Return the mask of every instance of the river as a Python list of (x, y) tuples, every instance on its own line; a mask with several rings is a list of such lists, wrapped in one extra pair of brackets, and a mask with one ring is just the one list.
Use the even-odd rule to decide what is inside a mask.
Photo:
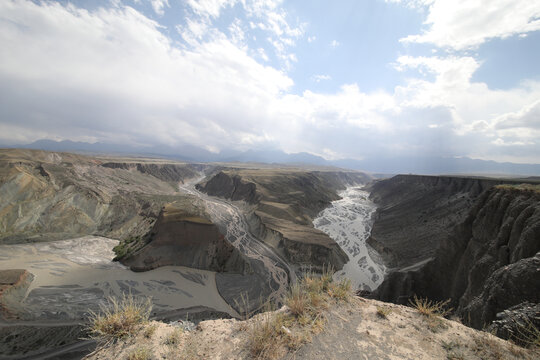
[(134, 272), (112, 260), (114, 256), (112, 249), (119, 241), (95, 236), (86, 236), (80, 238), (44, 243), (9, 245), (0, 245), (0, 269), (26, 269), (35, 276), (21, 304), (13, 303), (10, 311), (16, 313), (21, 320), (32, 321), (59, 322), (79, 321), (87, 316), (89, 310), (98, 310), (99, 305), (108, 296), (120, 297), (124, 292), (152, 297), (154, 312), (158, 313), (197, 306), (205, 306), (234, 315), (237, 313), (222, 299), (216, 288), (215, 273), (178, 266), (167, 266), (145, 272)]
[(376, 209), (375, 204), (369, 200), (369, 193), (361, 187), (348, 187), (347, 189), (339, 193), (341, 199), (334, 202), (320, 213), (313, 221), (314, 226), (327, 234), (336, 241), (349, 257), (349, 261), (345, 264), (343, 268), (334, 275), (334, 279), (349, 278), (354, 289), (375, 290), (384, 280), (385, 268), (377, 253), (366, 242), (370, 234), (373, 222), (372, 216)]

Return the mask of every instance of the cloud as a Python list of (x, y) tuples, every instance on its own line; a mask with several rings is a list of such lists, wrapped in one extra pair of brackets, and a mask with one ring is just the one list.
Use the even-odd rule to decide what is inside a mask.
[[(472, 76), (481, 64), (470, 56), (404, 56), (397, 58), (394, 66), (409, 78), (391, 91), (364, 92), (356, 83), (344, 84), (334, 93), (319, 93), (307, 90), (300, 94), (290, 93), (294, 82), (284, 71), (268, 65), (266, 50), (258, 47), (251, 50), (245, 43), (251, 28), (244, 19), (235, 20), (222, 31), (215, 27), (211, 15), (190, 17), (179, 29), (186, 43), (179, 43), (165, 35), (160, 24), (128, 6), (101, 8), (90, 11), (53, 2), (3, 1), (0, 5), (0, 93), (0, 142), (22, 143), (44, 138), (151, 145), (160, 144), (193, 144), (213, 150), (276, 147), (290, 152), (307, 151), (325, 156), (361, 158), (369, 156), (435, 154), (450, 156), (470, 156), (488, 159), (537, 162), (540, 157), (538, 114), (540, 106), (540, 82), (529, 81), (509, 90), (492, 90), (485, 83), (472, 82)], [(299, 32), (278, 22), (280, 30), (270, 27), (266, 35), (293, 61), (293, 56), (277, 38), (279, 32), (284, 39), (297, 36)], [(278, 3), (258, 1), (245, 5), (254, 17), (269, 7), (279, 14)]]
[(331, 47), (335, 48), (339, 46), (340, 44), (337, 40), (333, 40), (330, 44)]
[(168, 0), (150, 0), (152, 7), (156, 14), (160, 15), (160, 16), (164, 15), (164, 8), (166, 7), (170, 7)]
[(480, 0), (476, 1), (464, 0), (436, 0), (424, 1), (414, 0), (412, 1), (391, 1), (408, 4), (409, 6), (427, 8), (428, 14), (424, 23), (427, 27), (422, 34), (408, 36), (402, 39), (403, 42), (422, 43), (429, 43), (441, 47), (445, 47), (460, 50), (476, 47), (493, 38), (505, 38), (515, 35), (523, 35), (529, 32), (540, 30), (540, 2), (527, 0)]
[(312, 76), (312, 80), (318, 83), (318, 82), (322, 81), (331, 80), (331, 77), (332, 76), (319, 74), (317, 75)]
[(234, 6), (235, 3), (237, 3), (237, 0), (187, 0), (187, 3), (194, 12), (200, 16), (211, 18), (216, 18), (220, 16), (221, 9), (230, 6)]
[[(217, 37), (208, 42), (199, 43), (194, 49), (186, 50), (174, 46), (170, 39), (161, 34), (158, 24), (129, 7), (102, 9), (90, 12), (70, 5), (64, 6), (56, 3), (18, 2), (0, 3), (0, 14), (11, 21), (0, 21), (0, 42), (5, 49), (0, 56), (0, 86), (2, 93), (0, 118), (4, 126), (8, 126), (13, 130), (2, 135), (3, 140), (9, 140), (17, 127), (20, 134), (27, 133), (27, 140), (34, 140), (36, 134), (69, 138), (75, 133), (111, 141), (119, 140), (140, 143), (173, 143), (183, 142), (198, 144), (210, 143), (221, 148), (240, 143), (249, 138), (265, 137), (248, 119), (265, 120), (264, 112), (269, 102), (292, 85), (292, 80), (280, 71), (258, 63), (244, 50), (225, 37)], [(26, 129), (40, 129), (39, 133), (26, 132)]]

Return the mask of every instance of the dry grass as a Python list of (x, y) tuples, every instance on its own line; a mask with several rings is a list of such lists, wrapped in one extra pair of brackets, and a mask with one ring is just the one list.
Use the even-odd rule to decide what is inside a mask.
[(338, 283), (333, 283), (331, 269), (326, 269), (321, 276), (306, 274), (300, 282), (292, 286), (284, 301), (290, 310), (286, 313), (264, 313), (261, 320), (255, 322), (249, 334), (248, 349), (251, 356), (257, 359), (273, 359), (280, 356), (281, 352), (298, 350), (304, 344), (311, 340), (312, 335), (322, 331), (325, 322), (323, 312), (334, 301), (348, 301), (352, 294), (350, 281), (344, 279)]
[(502, 189), (515, 190), (523, 191), (528, 192), (533, 192), (540, 193), (540, 184), (530, 184), (525, 183), (521, 184), (508, 184), (496, 185), (496, 188)]
[(384, 306), (376, 306), (377, 312), (376, 312), (379, 317), (384, 319), (388, 319), (388, 315), (392, 312), (392, 309), (388, 307)]
[(505, 359), (504, 350), (497, 341), (485, 335), (481, 336), (477, 336), (473, 337), (474, 345), (472, 349), (475, 354), (482, 359), (488, 359), (501, 360)]
[(127, 360), (148, 360), (152, 358), (150, 349), (144, 347), (139, 347), (129, 353), (127, 357)]
[(526, 320), (528, 321), (524, 324), (517, 326), (517, 333), (514, 340), (519, 344), (526, 346), (524, 347), (535, 348), (540, 349), (540, 331), (530, 320)]
[(155, 325), (150, 325), (146, 327), (145, 328), (143, 332), (143, 336), (148, 339), (152, 338), (157, 328), (158, 327), (154, 324)]
[(248, 343), (248, 347), (251, 357), (258, 359), (271, 359), (276, 358), (282, 345), (284, 344), (283, 332), (287, 333), (282, 329), (284, 322), (283, 316), (280, 314), (264, 313), (262, 320), (255, 322), (254, 326), (249, 335)]
[(141, 326), (148, 322), (149, 317), (152, 307), (151, 299), (147, 298), (136, 298), (131, 294), (123, 294), (119, 300), (111, 297), (107, 299), (107, 304), (101, 305), (99, 313), (91, 312), (89, 317), (90, 322), (89, 331), (92, 338), (105, 342), (112, 341), (134, 335), (140, 330)]
[(165, 339), (164, 343), (167, 345), (178, 345), (180, 342), (182, 336), (183, 330), (180, 328), (175, 328)]
[(415, 294), (413, 300), (409, 300), (410, 305), (414, 308), (421, 314), (428, 317), (436, 317), (438, 316), (443, 317), (449, 314), (453, 310), (446, 307), (450, 301), (450, 299), (443, 301), (436, 302), (428, 299), (418, 298)]

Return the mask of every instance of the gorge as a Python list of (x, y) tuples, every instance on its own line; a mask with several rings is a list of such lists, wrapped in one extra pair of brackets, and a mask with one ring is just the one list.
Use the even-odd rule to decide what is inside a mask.
[(307, 272), (319, 274), (333, 267), (335, 279), (350, 278), (354, 288), (384, 301), (405, 304), (415, 295), (439, 301), (448, 299), (463, 323), (479, 329), (489, 325), (505, 310), (526, 303), (539, 304), (540, 198), (536, 179), (495, 179), (468, 177), (400, 175), (380, 180), (362, 172), (331, 168), (252, 164), (201, 164), (174, 162), (164, 159), (104, 157), (26, 150), (0, 150), (0, 333), (6, 336), (0, 354), (9, 358), (40, 356), (59, 352), (74, 359), (90, 344), (78, 341), (84, 329), (81, 325), (89, 311), (98, 311), (105, 298), (129, 293), (153, 297), (153, 318), (171, 320), (187, 316), (191, 319), (240, 318), (260, 311), (267, 300), (279, 306), (290, 287)]

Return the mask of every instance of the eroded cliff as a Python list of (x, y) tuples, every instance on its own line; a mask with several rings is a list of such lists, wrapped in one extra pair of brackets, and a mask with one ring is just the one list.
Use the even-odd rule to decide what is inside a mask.
[[(406, 265), (389, 274), (376, 292), (381, 300), (403, 303), (414, 294), (436, 300), (451, 299), (451, 304), (465, 323), (477, 328), (481, 328), (493, 321), (497, 313), (526, 301), (533, 303), (540, 303), (540, 195), (538, 191), (511, 185), (494, 186), (503, 181), (495, 180), (466, 179), (457, 181), (465, 191), (436, 193), (433, 186), (430, 191), (418, 190), (418, 201), (414, 207), (410, 202), (410, 212), (397, 227), (401, 229), (401, 238), (397, 232), (393, 233), (395, 243), (401, 241), (402, 246), (411, 248), (402, 250), (398, 247), (394, 247), (393, 263)], [(441, 222), (438, 218), (446, 202), (454, 212), (451, 223)], [(417, 238), (423, 239), (429, 235), (430, 241), (418, 241), (419, 254), (413, 255), (411, 260), (402, 257), (396, 260), (396, 255), (405, 256), (416, 249)], [(403, 195), (393, 204), (398, 208), (405, 208), (410, 195)], [(381, 233), (381, 222), (376, 219), (375, 224)], [(445, 179), (448, 189), (452, 189), (452, 183)], [(391, 208), (382, 207), (382, 211), (396, 211)], [(422, 216), (427, 217), (428, 222), (422, 221)], [(439, 180), (433, 179), (433, 185)], [(374, 232), (375, 240), (378, 233)]]
[(158, 267), (171, 265), (182, 266), (219, 272), (243, 273), (249, 270), (249, 265), (240, 252), (226, 240), (217, 227), (205, 215), (203, 210), (195, 211), (185, 210), (195, 207), (191, 204), (173, 203), (164, 207), (148, 236), (146, 245), (131, 255), (122, 259), (122, 263), (129, 266), (133, 271), (144, 271), (153, 269)]

